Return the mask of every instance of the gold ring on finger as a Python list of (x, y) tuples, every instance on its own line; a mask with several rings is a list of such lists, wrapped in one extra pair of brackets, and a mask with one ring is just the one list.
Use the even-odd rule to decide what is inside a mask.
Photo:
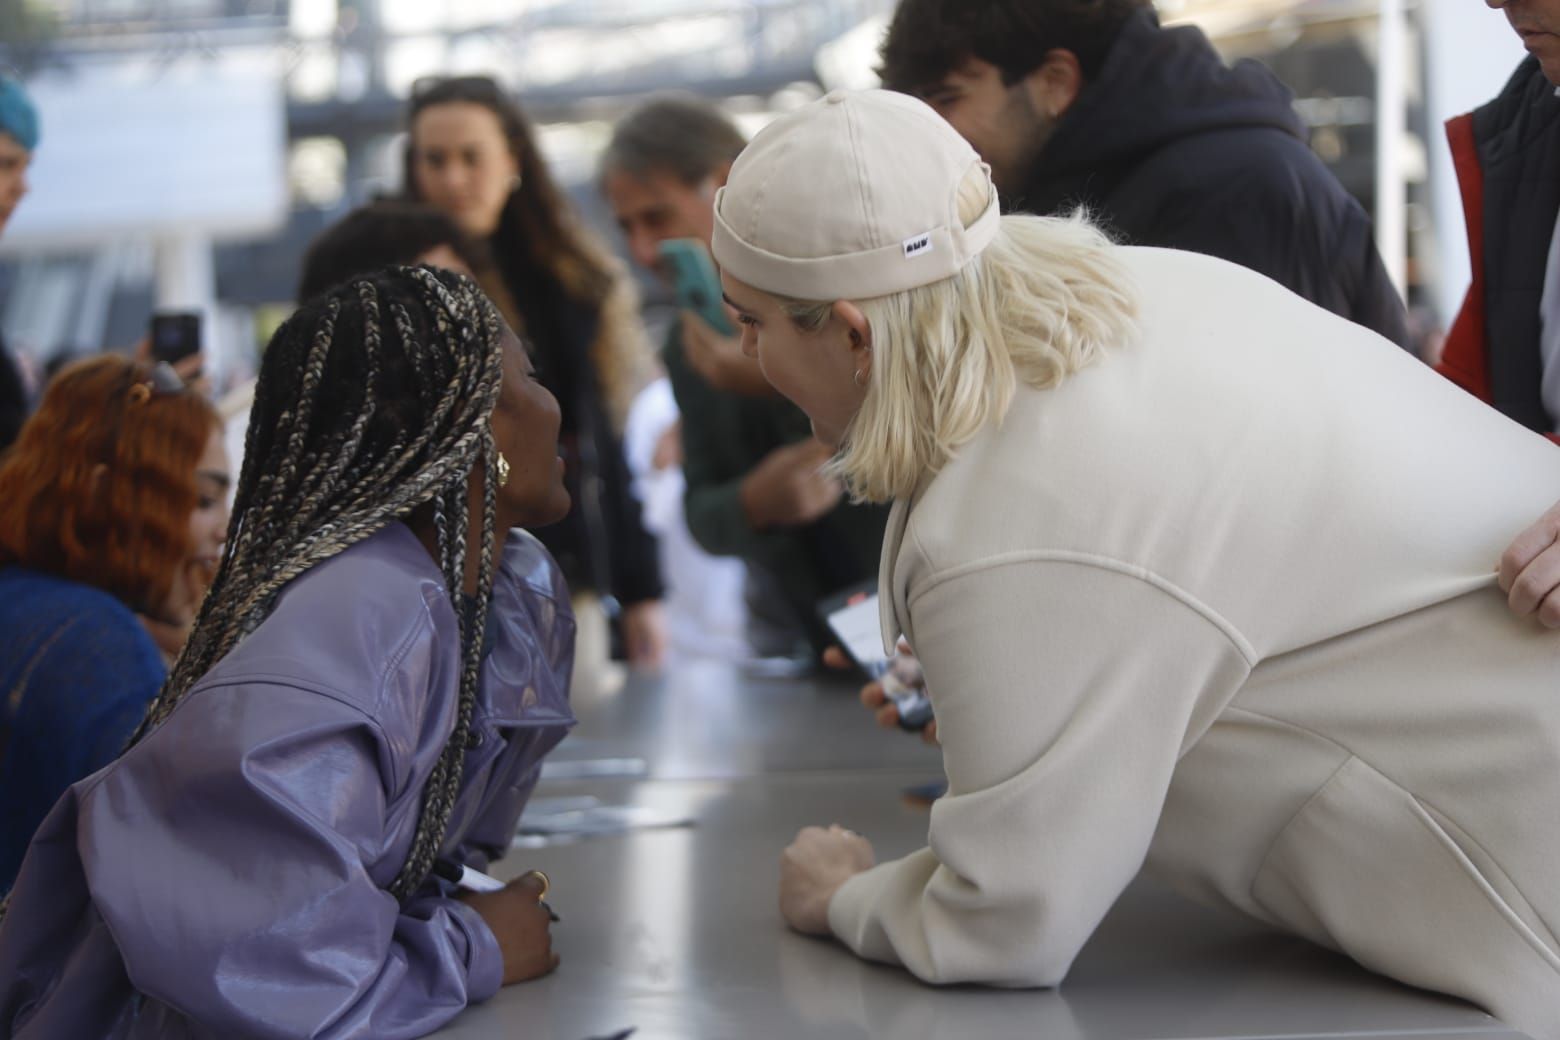
[(523, 879), (527, 877), (534, 877), (540, 882), (542, 889), (538, 900), (545, 899), (550, 889), (550, 880), (547, 874), (543, 871), (539, 869), (532, 869), (525, 872), (521, 877)]

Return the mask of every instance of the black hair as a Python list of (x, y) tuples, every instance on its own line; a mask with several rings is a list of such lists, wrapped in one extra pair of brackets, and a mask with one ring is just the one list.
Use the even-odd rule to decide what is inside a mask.
[(601, 177), (618, 171), (640, 179), (658, 173), (668, 173), (690, 187), (698, 186), (720, 166), (733, 162), (746, 145), (746, 139), (731, 119), (715, 105), (694, 95), (670, 94), (650, 99), (619, 120), (600, 162)]
[(492, 305), (472, 281), (451, 272), (421, 267), (388, 269), (340, 286), (306, 304), (278, 329), (264, 354), (246, 438), (244, 460), (221, 564), (182, 653), (131, 742), (139, 740), (166, 717), (199, 679), (267, 615), (280, 589), (305, 571), (416, 511), (428, 511), (437, 534), (438, 559), (459, 624), (462, 666), (455, 726), (424, 789), (423, 804), (408, 859), (389, 889), (402, 902), (422, 884), (440, 847), (460, 783), (477, 689), (483, 631), (493, 577), (496, 511), (493, 480), (484, 482), (477, 596), (463, 597), (469, 524), (468, 478), (479, 463), (494, 472), (496, 451), (489, 422), (502, 379), (502, 325)]
[(447, 245), (474, 273), (481, 273), (490, 262), (485, 247), (462, 232), (447, 216), (429, 206), (411, 201), (386, 199), (357, 208), (315, 237), (305, 253), (297, 296), (298, 302), (307, 302), (332, 287), (391, 265), (414, 264), (426, 252)]
[(880, 51), (879, 73), (886, 88), (912, 94), (923, 93), (972, 56), (999, 68), (1005, 86), (1016, 83), (1042, 64), (1048, 51), (1064, 49), (1076, 56), (1085, 82), (1095, 78), (1122, 25), (1138, 10), (1152, 10), (1152, 0), (901, 0)]

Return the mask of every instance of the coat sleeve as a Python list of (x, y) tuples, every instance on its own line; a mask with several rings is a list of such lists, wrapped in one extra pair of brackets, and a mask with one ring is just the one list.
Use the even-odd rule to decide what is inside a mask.
[(928, 848), (857, 875), (838, 890), (829, 907), (830, 929), (861, 957), (903, 965), (925, 982), (1044, 986), (1060, 983), (1080, 949), (1143, 861), (1181, 751), (1247, 674), (1247, 660), (1221, 627), (1171, 594), (1141, 578), (1092, 566), (1054, 562), (1012, 563), (936, 583), (910, 603), (909, 635), (922, 661), (936, 712), (950, 790), (932, 808)]
[(682, 420), (683, 468), (686, 485), (684, 501), (686, 523), (693, 538), (705, 552), (718, 556), (732, 556), (764, 560), (773, 552), (775, 536), (754, 530), (747, 519), (740, 497), (745, 471), (734, 471), (728, 460), (732, 456), (729, 440), (738, 434), (726, 419), (734, 413), (730, 397), (713, 388), (689, 365), (681, 350), (680, 331), (674, 330), (662, 355)]
[(502, 980), (502, 957), (493, 934), (473, 911), (427, 887), (403, 907), (384, 889), (400, 867), (406, 841), (392, 841), (392, 819), (406, 835), (421, 803), (421, 786), (377, 722), (329, 693), (277, 682), (247, 681), (199, 689), (161, 726), (83, 793), (77, 839), (92, 900), (114, 937), (133, 985), (214, 1034), (272, 1038), (412, 1038), (432, 1032), (468, 1005), (493, 995)]
[(484, 872), (507, 854), (517, 831), (519, 820), (539, 780), (541, 768), (539, 763), (528, 767), (518, 779), (495, 796), (472, 823), (453, 856), (454, 861)]

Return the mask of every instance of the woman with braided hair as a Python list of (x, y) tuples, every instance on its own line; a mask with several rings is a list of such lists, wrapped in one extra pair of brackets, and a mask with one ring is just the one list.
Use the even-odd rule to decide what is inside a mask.
[(534, 379), (521, 344), (470, 280), (425, 268), (396, 268), (342, 286), (305, 306), (277, 332), (264, 359), (226, 549), (187, 646), (127, 752), (114, 764), (70, 788), (38, 831), (0, 923), (0, 1034), (20, 1038), (136, 1038), (220, 1035), (321, 1038), (424, 1036), (502, 985), (544, 974), (557, 964), (534, 872), (498, 892), (459, 897), (433, 870), (436, 861), (480, 868), (506, 848), (543, 756), (574, 722), (566, 703), (574, 629), (567, 591), (550, 556), (519, 525), (555, 521), (570, 505), (557, 455), (558, 404)]

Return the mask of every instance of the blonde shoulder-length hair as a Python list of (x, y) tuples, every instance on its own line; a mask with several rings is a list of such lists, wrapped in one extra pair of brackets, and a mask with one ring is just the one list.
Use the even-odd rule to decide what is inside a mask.
[[(1071, 374), (1098, 360), (1107, 347), (1126, 342), (1135, 331), (1136, 302), (1130, 281), (1106, 236), (1081, 213), (1061, 218), (1014, 215), (1002, 217), (1000, 231), (983, 252), (954, 277), (889, 296), (856, 301), (872, 329), (873, 357), (865, 399), (830, 466), (856, 501), (882, 502), (911, 495), (922, 478), (935, 474), (981, 429), (1004, 418), (1020, 381), (1039, 390), (1057, 387)], [(781, 299), (786, 313), (804, 331), (819, 330), (831, 314), (832, 303)], [(960, 196), (960, 216), (968, 225), (985, 209), (987, 185), (983, 176), (966, 181)]]

